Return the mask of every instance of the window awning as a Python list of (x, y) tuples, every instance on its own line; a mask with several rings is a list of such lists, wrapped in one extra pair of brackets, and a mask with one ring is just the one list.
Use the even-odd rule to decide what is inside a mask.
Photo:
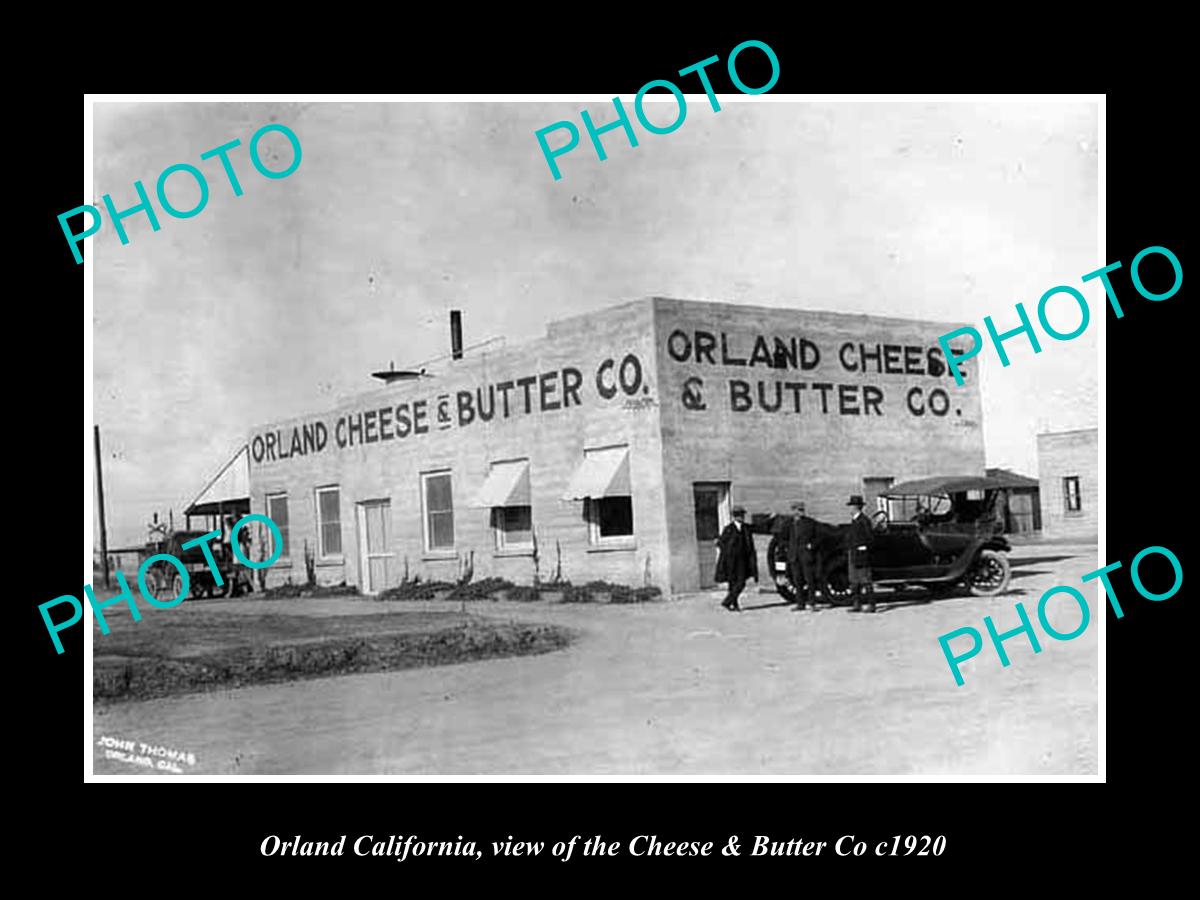
[(221, 512), (235, 514), (242, 512), (248, 513), (250, 508), (249, 467), (249, 457), (248, 446), (244, 446), (233, 456), (185, 510), (185, 515), (215, 515)]
[(530, 494), (529, 460), (520, 460), (493, 464), (486, 480), (470, 506), (476, 508), (483, 508), (531, 505)]
[(631, 496), (628, 445), (589, 451), (585, 451), (585, 459), (574, 474), (562, 500), (625, 496)]

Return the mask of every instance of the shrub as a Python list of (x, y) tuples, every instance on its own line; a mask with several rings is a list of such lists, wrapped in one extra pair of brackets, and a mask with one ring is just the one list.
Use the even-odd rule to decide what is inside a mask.
[(562, 603), (588, 603), (593, 602), (594, 598), (587, 586), (578, 586), (568, 585), (564, 591)]
[(520, 602), (532, 602), (540, 599), (540, 592), (538, 588), (533, 586), (515, 586), (508, 591), (508, 599)]
[(658, 599), (662, 594), (661, 588), (650, 586), (638, 588), (596, 580), (582, 586), (568, 588), (564, 594), (563, 603), (587, 603), (594, 602), (596, 593), (607, 593), (610, 597), (610, 602), (620, 604), (647, 602)]
[(663, 593), (660, 588), (651, 585), (635, 589), (623, 588), (619, 591), (614, 590), (611, 596), (611, 603), (630, 603), (649, 602), (659, 599)]
[(594, 593), (610, 593), (619, 592), (623, 590), (630, 590), (626, 586), (607, 582), (603, 580), (594, 580), (585, 584), (585, 588)]
[(486, 600), (492, 598), (497, 592), (514, 589), (514, 584), (502, 578), (486, 578), (481, 581), (461, 584), (454, 588), (446, 599), (465, 601), (474, 600)]
[(376, 599), (383, 601), (433, 600), (438, 591), (453, 591), (457, 586), (448, 582), (436, 581), (425, 582), (415, 581), (403, 583), (379, 593)]
[(360, 592), (357, 586), (345, 584), (325, 586), (317, 584), (294, 584), (290, 581), (282, 585), (262, 591), (257, 592), (256, 597), (263, 600), (305, 598), (312, 597), (343, 596), (357, 596)]

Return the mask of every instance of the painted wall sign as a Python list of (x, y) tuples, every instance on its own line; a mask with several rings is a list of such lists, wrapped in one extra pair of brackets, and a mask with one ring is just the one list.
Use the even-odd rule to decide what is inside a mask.
[(693, 373), (683, 381), (679, 397), (683, 409), (696, 412), (709, 411), (714, 402), (735, 413), (753, 412), (855, 416), (884, 416), (889, 409), (908, 415), (940, 418), (954, 415), (962, 427), (978, 427), (972, 420), (961, 420), (962, 412), (941, 385), (840, 383), (833, 380), (801, 380), (765, 372), (759, 378), (753, 369), (806, 373), (831, 370), (839, 376), (916, 376), (942, 380), (954, 378), (941, 347), (842, 340), (823, 346), (805, 337), (735, 333), (677, 328), (668, 333), (664, 350), (669, 360), (695, 371), (695, 366), (743, 370), (737, 377), (710, 379)]
[[(412, 439), (429, 433), (470, 427), (477, 424), (540, 415), (582, 406), (587, 402), (625, 400), (627, 409), (648, 408), (653, 403), (647, 368), (637, 354), (628, 353), (603, 359), (587, 377), (581, 368), (571, 366), (470, 388), (438, 393), (430, 397), (343, 414), (329, 420), (321, 419), (254, 435), (249, 446), (254, 463), (272, 462), (332, 449), (341, 450), (358, 445)], [(637, 406), (628, 402), (635, 397)]]

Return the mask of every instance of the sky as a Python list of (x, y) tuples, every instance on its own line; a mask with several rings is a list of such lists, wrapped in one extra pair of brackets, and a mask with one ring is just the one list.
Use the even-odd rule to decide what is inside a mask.
[[(109, 546), (142, 544), (153, 512), (176, 517), (238, 449), (254, 425), (329, 408), (343, 397), (378, 387), (370, 371), (411, 366), (449, 352), (448, 309), (462, 309), (466, 345), (495, 337), (514, 343), (542, 336), (547, 322), (650, 295), (975, 324), (990, 314), (1001, 331), (1017, 326), (1017, 301), (1036, 319), (1037, 300), (1054, 285), (1071, 285), (1088, 297), (1093, 323), (1073, 342), (1042, 339), (1040, 355), (1021, 337), (1005, 343), (1012, 364), (1002, 368), (989, 346), (980, 356), (987, 464), (1037, 476), (1035, 434), (1098, 425), (1097, 322), (1104, 309), (1103, 288), (1080, 277), (1104, 265), (1098, 244), (1098, 115), (1095, 103), (812, 103), (719, 96), (721, 111), (690, 94), (684, 123), (670, 135), (651, 135), (633, 120), (639, 144), (631, 148), (621, 129), (603, 135), (608, 160), (599, 161), (578, 116), (586, 108), (598, 126), (616, 117), (611, 101), (472, 103), (96, 103), (93, 122), (93, 206), (108, 192), (119, 211), (137, 204), (134, 182), (141, 179), (160, 218), (157, 233), (141, 212), (126, 218), (127, 246), (108, 221), (84, 246), (93, 272), (94, 420), (101, 430)], [(177, 162), (193, 164), (206, 175), (210, 200), (196, 216), (180, 220), (166, 215), (154, 194), (158, 175)], [(270, 122), (288, 126), (301, 141), (301, 165), (287, 178), (267, 179), (248, 158), (251, 135)], [(563, 178), (554, 181), (533, 133), (563, 119), (581, 130), (580, 147), (558, 159)], [(258, 148), (267, 167), (283, 170), (294, 158), (288, 139), (272, 131)], [(178, 173), (166, 182), (171, 205), (186, 211), (200, 199), (195, 180)], [(242, 144), (228, 153), (244, 192), (235, 196), (218, 160), (200, 154), (238, 138)], [(1060, 331), (1072, 331), (1080, 313), (1058, 297), (1049, 320)], [(670, 97), (646, 107), (653, 122), (669, 125), (677, 110)]]

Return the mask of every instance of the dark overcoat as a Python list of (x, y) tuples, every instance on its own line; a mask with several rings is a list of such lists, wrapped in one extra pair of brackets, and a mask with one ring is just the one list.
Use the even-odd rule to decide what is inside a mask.
[[(788, 558), (793, 584), (799, 587), (801, 580), (807, 581), (808, 568), (815, 570), (817, 565), (818, 537), (817, 521), (806, 515), (795, 517), (790, 533), (788, 548)], [(811, 590), (815, 585), (808, 585)], [(818, 574), (813, 570), (812, 575)]]
[(789, 547), (789, 558), (797, 559), (802, 551), (816, 552), (817, 548), (817, 521), (805, 515), (796, 518), (791, 529)]
[(757, 554), (754, 545), (753, 537), (748, 526), (744, 524), (740, 530), (731, 522), (723, 531), (718, 541), (719, 549), (715, 578), (716, 582), (742, 582), (752, 579), (758, 580)]
[(850, 585), (865, 585), (871, 583), (870, 557), (870, 547), (874, 539), (874, 531), (870, 520), (864, 515), (860, 514), (853, 518), (846, 533), (846, 544), (848, 552), (848, 572)]

